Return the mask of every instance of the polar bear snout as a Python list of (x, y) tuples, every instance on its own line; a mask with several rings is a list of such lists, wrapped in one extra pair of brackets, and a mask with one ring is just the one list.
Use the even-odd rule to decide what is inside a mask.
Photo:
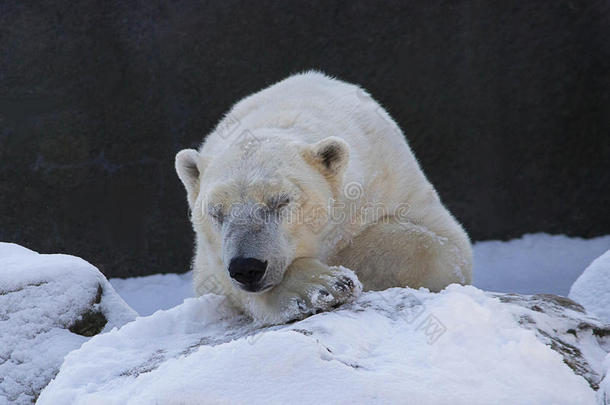
[(224, 212), (223, 221), (214, 228), (220, 238), (221, 259), (234, 287), (252, 293), (263, 293), (273, 288), (281, 282), (288, 263), (292, 261), (294, 254), (293, 250), (288, 242), (288, 235), (283, 229), (280, 216), (270, 214), (263, 209), (260, 203), (256, 203), (252, 198), (240, 201), (239, 196), (234, 196), (230, 205)]
[(267, 261), (263, 261), (253, 258), (235, 257), (230, 262), (228, 269), (231, 278), (240, 283), (240, 287), (249, 292), (257, 292), (260, 288), (260, 281), (262, 280), (267, 268)]

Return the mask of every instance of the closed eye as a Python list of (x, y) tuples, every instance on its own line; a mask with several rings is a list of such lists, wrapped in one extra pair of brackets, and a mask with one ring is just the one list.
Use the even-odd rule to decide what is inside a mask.
[(216, 205), (210, 205), (208, 208), (208, 213), (214, 220), (220, 224), (222, 224), (222, 223), (224, 219), (224, 214), (222, 209), (222, 205), (218, 204)]
[(270, 208), (275, 210), (279, 210), (287, 206), (290, 202), (290, 198), (288, 195), (284, 194), (273, 198), (270, 202), (269, 205)]

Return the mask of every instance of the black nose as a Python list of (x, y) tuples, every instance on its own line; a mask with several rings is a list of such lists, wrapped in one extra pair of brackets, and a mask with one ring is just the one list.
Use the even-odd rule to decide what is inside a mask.
[(243, 284), (250, 285), (254, 285), (260, 281), (264, 274), (267, 267), (267, 263), (254, 258), (237, 257), (232, 259), (229, 265), (229, 273), (232, 278)]

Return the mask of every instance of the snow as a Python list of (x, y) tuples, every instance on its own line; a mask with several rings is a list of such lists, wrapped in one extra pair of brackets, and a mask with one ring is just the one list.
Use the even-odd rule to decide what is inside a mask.
[[(551, 316), (539, 311), (538, 297), (483, 292), (554, 293), (566, 296), (576, 278), (570, 295), (591, 313), (608, 320), (610, 281), (610, 252), (590, 263), (610, 248), (610, 235), (587, 240), (559, 235), (530, 234), (508, 242), (490, 241), (475, 243), (474, 287), (451, 286), (439, 294), (405, 288), (363, 293), (355, 302), (292, 324), (261, 329), (233, 311), (222, 297), (211, 295), (192, 299), (192, 273), (159, 275), (106, 281), (94, 266), (81, 259), (65, 255), (41, 255), (17, 245), (0, 243), (0, 405), (5, 398), (28, 404), (62, 367), (38, 399), (41, 404), (78, 403), (169, 403), (353, 403), (545, 403), (568, 404), (607, 402), (610, 394), (610, 340), (597, 337), (602, 324), (575, 308)], [(68, 326), (90, 306), (99, 284), (104, 288), (100, 304), (92, 304), (109, 319), (102, 333), (90, 338), (69, 332)], [(597, 383), (606, 374), (596, 395), (587, 381)], [(567, 365), (577, 363), (579, 376)], [(123, 299), (143, 317), (136, 316)]]
[(583, 305), (589, 313), (596, 315), (599, 318), (610, 324), (610, 249), (601, 256), (593, 261), (576, 281), (570, 289), (569, 297)]
[[(136, 315), (113, 290), (102, 274), (94, 266), (79, 258), (66, 255), (42, 255), (18, 245), (0, 242), (0, 402), (31, 403), (42, 389), (54, 376), (67, 353), (80, 347), (88, 338), (69, 331), (69, 327), (89, 310), (96, 310), (104, 315), (108, 321), (104, 330), (132, 321)], [(102, 292), (99, 303), (94, 304), (100, 286)]]
[(551, 235), (539, 233), (525, 235), (521, 238), (508, 241), (486, 241), (474, 243), (474, 285), (486, 291), (511, 292), (528, 294), (539, 293), (550, 293), (567, 296), (571, 286), (578, 277), (591, 262), (610, 248), (610, 235), (591, 239), (574, 238), (561, 235)]
[(109, 280), (117, 293), (141, 316), (146, 316), (151, 314), (160, 309), (168, 309), (182, 303), (185, 298), (192, 297), (194, 294), (192, 283), (192, 272), (184, 274), (160, 274), (149, 276), (124, 279), (115, 278)]
[(357, 301), (332, 312), (319, 314), (295, 323), (256, 330), (254, 326), (229, 308), (223, 298), (213, 295), (188, 299), (177, 307), (138, 319), (122, 328), (95, 337), (67, 356), (59, 374), (41, 394), (39, 404), (69, 403), (73, 404), (226, 403), (239, 404), (262, 403), (454, 403), (458, 404), (515, 403), (593, 404), (596, 395), (584, 379), (574, 373), (557, 353), (541, 342), (534, 332), (519, 324), (522, 308), (491, 296), (476, 288), (453, 285), (439, 294), (405, 288), (363, 293)]

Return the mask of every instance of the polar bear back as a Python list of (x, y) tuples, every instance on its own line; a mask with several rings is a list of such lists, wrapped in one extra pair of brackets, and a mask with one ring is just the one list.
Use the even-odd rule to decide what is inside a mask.
[[(311, 71), (291, 77), (246, 98), (237, 103), (217, 126), (215, 133), (233, 125), (239, 126), (231, 136), (237, 137), (242, 130), (256, 131), (261, 128), (301, 128), (298, 132), (301, 142), (313, 143), (329, 136), (336, 136), (344, 139), (350, 145), (350, 162), (345, 175), (345, 184), (358, 183), (365, 192), (368, 201), (382, 201), (387, 204), (397, 204), (412, 201), (415, 208), (419, 201), (429, 200), (428, 205), (436, 199), (436, 193), (422, 172), (402, 132), (386, 111), (362, 88), (327, 76), (319, 72)], [(212, 133), (201, 148), (202, 155), (211, 157), (218, 156), (223, 149), (232, 147), (224, 136), (216, 136)], [(425, 214), (413, 212), (416, 217)]]

